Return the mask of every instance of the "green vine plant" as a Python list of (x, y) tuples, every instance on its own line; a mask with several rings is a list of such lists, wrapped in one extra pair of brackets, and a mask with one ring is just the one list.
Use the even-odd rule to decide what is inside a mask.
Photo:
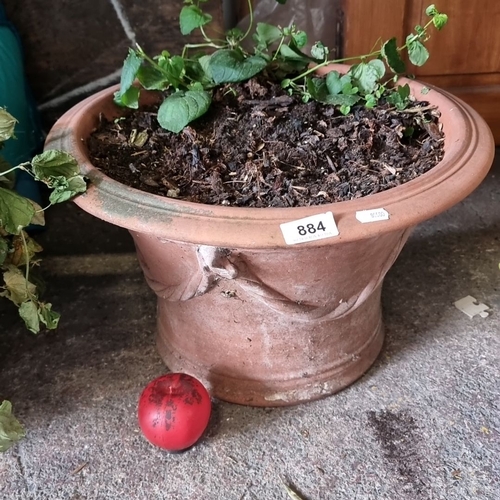
[[(344, 58), (332, 58), (330, 49), (319, 41), (314, 43), (309, 53), (304, 52), (309, 36), (294, 24), (282, 27), (260, 22), (255, 24), (251, 0), (248, 0), (250, 22), (246, 32), (235, 27), (219, 38), (208, 37), (206, 28), (212, 21), (211, 15), (203, 11), (202, 6), (209, 0), (185, 0), (180, 13), (180, 29), (183, 36), (199, 29), (203, 42), (185, 45), (180, 55), (172, 55), (166, 50), (154, 57), (148, 56), (139, 45), (129, 51), (122, 68), (120, 88), (115, 95), (117, 105), (138, 109), (139, 103), (140, 87), (149, 90), (165, 91), (166, 97), (158, 109), (158, 123), (167, 130), (178, 134), (187, 125), (207, 112), (211, 103), (213, 89), (219, 86), (247, 81), (260, 74), (272, 81), (278, 81), (288, 94), (300, 96), (303, 102), (314, 100), (337, 107), (342, 114), (348, 114), (356, 103), (372, 109), (383, 98), (398, 109), (404, 110), (411, 101), (409, 85), (397, 85), (398, 76), (406, 73), (406, 65), (403, 59), (405, 52), (413, 65), (422, 66), (430, 56), (425, 44), (432, 28), (440, 30), (447, 24), (448, 16), (438, 11), (434, 4), (424, 10), (429, 19), (425, 26), (418, 25), (399, 47), (395, 37), (381, 43), (380, 48), (364, 55)], [(327, 73), (326, 77), (317, 77), (317, 70), (332, 64), (354, 63), (344, 75), (334, 70)], [(253, 42), (251, 51), (245, 48), (250, 37)], [(276, 0), (283, 5), (287, 0)]]
[[(48, 207), (42, 208), (38, 204), (14, 191), (15, 170), (25, 171), (37, 181), (41, 181), (51, 189), (48, 206), (65, 201), (86, 190), (86, 182), (80, 174), (79, 167), (75, 159), (64, 151), (48, 150), (36, 156), (30, 161), (11, 167), (0, 155), (0, 267), (3, 277), (3, 285), (0, 279), (0, 296), (9, 299), (18, 307), (20, 315), (30, 332), (39, 333), (42, 324), (48, 329), (56, 329), (59, 319), (59, 314), (52, 310), (51, 304), (41, 300), (42, 284), (32, 271), (41, 264), (37, 254), (43, 249), (25, 230), (30, 224), (44, 226), (44, 212)], [(14, 137), (16, 119), (4, 109), (0, 107), (0, 151), (3, 147), (4, 142)]]
[[(39, 266), (41, 260), (36, 256), (43, 248), (27, 233), (26, 228), (32, 224), (44, 226), (44, 208), (14, 191), (15, 171), (22, 170), (48, 186), (51, 190), (48, 206), (68, 200), (77, 194), (85, 191), (87, 186), (75, 158), (62, 151), (49, 150), (35, 156), (32, 160), (13, 167), (0, 155), (0, 271), (2, 275), (0, 282), (0, 296), (10, 300), (18, 307), (19, 313), (29, 331), (37, 334), (43, 325), (48, 329), (55, 329), (59, 321), (59, 313), (53, 311), (50, 303), (42, 301), (43, 283), (36, 275), (33, 269)], [(22, 426), (12, 413), (12, 404), (8, 401), (3, 401), (0, 405), (0, 452), (5, 451), (26, 435)], [(4, 109), (0, 107), (0, 152), (3, 148), (5, 141), (15, 138), (14, 133), (17, 120)]]
[[(32, 270), (40, 265), (40, 260), (36, 255), (43, 249), (28, 233), (26, 229), (30, 224), (44, 226), (44, 212), (48, 207), (42, 208), (38, 204), (14, 191), (15, 171), (21, 170), (47, 185), (51, 190), (48, 206), (65, 201), (86, 190), (86, 182), (80, 174), (78, 165), (75, 159), (65, 152), (53, 150), (49, 150), (35, 156), (31, 161), (12, 167), (0, 154), (0, 270), (2, 277), (0, 281), (0, 296), (10, 300), (18, 307), (19, 315), (23, 319), (27, 329), (34, 333), (38, 333), (43, 325), (48, 329), (56, 329), (61, 315), (53, 310), (50, 303), (42, 301), (43, 283)], [(0, 452), (5, 451), (26, 435), (24, 429), (12, 413), (12, 404), (5, 400), (0, 405)], [(15, 139), (14, 133), (17, 120), (4, 109), (0, 107), (0, 151), (6, 140)]]

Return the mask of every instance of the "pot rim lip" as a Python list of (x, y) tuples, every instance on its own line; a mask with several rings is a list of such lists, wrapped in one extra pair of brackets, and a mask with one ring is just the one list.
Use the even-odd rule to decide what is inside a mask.
[[(287, 247), (280, 229), (280, 224), (331, 211), (339, 228), (340, 236), (303, 243), (295, 247), (322, 246), (341, 241), (352, 241), (414, 226), (453, 206), (471, 193), (485, 177), (492, 163), (494, 154), (494, 141), (490, 129), (476, 111), (456, 97), (432, 85), (402, 78), (400, 82), (409, 84), (414, 95), (426, 88), (431, 90), (425, 95), (425, 100), (438, 106), (445, 135), (445, 151), (443, 159), (432, 169), (418, 177), (401, 185), (382, 192), (351, 200), (305, 207), (279, 207), (253, 208), (203, 204), (159, 196), (130, 187), (112, 179), (91, 164), (84, 141), (89, 134), (82, 132), (82, 116), (89, 115), (95, 123), (103, 106), (108, 105), (119, 85), (109, 87), (87, 98), (66, 112), (56, 123), (48, 135), (45, 148), (65, 150), (76, 157), (83, 172), (92, 182), (86, 193), (76, 198), (75, 203), (83, 209), (100, 218), (133, 231), (150, 233), (162, 238), (193, 243), (258, 248)], [(356, 211), (384, 208), (391, 214), (389, 220), (363, 224), (355, 218)], [(132, 211), (136, 208), (136, 216), (119, 213)], [(191, 222), (197, 222), (197, 227), (189, 227)]]

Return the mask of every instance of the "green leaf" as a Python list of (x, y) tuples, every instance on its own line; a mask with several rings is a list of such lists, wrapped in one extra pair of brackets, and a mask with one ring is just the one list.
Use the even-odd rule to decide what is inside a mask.
[(38, 314), (40, 321), (44, 323), (47, 329), (56, 329), (58, 325), (60, 318), (60, 314), (52, 310), (52, 304), (48, 303), (39, 303)]
[[(367, 94), (372, 93), (377, 88), (381, 66), (363, 62), (352, 66), (349, 70), (349, 72), (355, 84), (359, 88), (362, 93)], [(379, 61), (382, 65), (381, 61)]]
[(140, 89), (136, 87), (132, 86), (125, 93), (121, 94), (119, 91), (114, 93), (114, 102), (118, 105), (127, 107), (133, 109), (138, 109), (139, 105), (139, 101)]
[(428, 6), (425, 11), (426, 15), (431, 17), (436, 15), (438, 12), (435, 6), (435, 4), (432, 4)]
[(351, 106), (344, 104), (340, 106), (340, 112), (344, 115), (348, 115), (350, 113), (351, 107)]
[(369, 65), (376, 71), (378, 80), (382, 79), (384, 77), (386, 70), (385, 66), (382, 60), (378, 59), (373, 59), (368, 62)]
[(36, 297), (36, 286), (25, 278), (24, 274), (17, 268), (13, 266), (9, 266), (9, 269), (3, 273), (5, 291), (3, 291), (0, 295), (7, 298), (19, 306), (24, 302), (30, 300), (34, 297)]
[(25, 432), (22, 426), (12, 413), (12, 406), (10, 402), (5, 399), (0, 406), (0, 452), (4, 452), (10, 448), (15, 443), (25, 437)]
[(326, 83), (328, 90), (329, 94), (335, 95), (341, 93), (344, 84), (341, 80), (340, 74), (336, 71), (330, 71), (326, 77)]
[(289, 60), (296, 61), (304, 62), (309, 64), (310, 60), (307, 56), (296, 51), (294, 49), (287, 45), (282, 45), (280, 49), (280, 54), (285, 58)]
[(365, 96), (365, 106), (366, 108), (371, 109), (375, 107), (378, 101), (378, 99), (373, 94), (369, 94)]
[(184, 127), (197, 118), (203, 115), (209, 108), (211, 101), (211, 97), (209, 93), (205, 91), (195, 90), (191, 90), (185, 92), (179, 91), (167, 97), (158, 110), (158, 123), (165, 129), (178, 134)]
[(143, 57), (139, 53), (132, 49), (129, 49), (129, 51), (122, 68), (120, 83), (120, 89), (117, 93), (118, 97), (115, 96), (115, 102), (123, 97), (132, 86), (135, 79), (138, 71), (143, 61)]
[(381, 54), (386, 61), (388, 65), (394, 73), (399, 74), (403, 74), (406, 70), (406, 66), (399, 53), (397, 49), (397, 42), (396, 38), (392, 38), (383, 44), (381, 51)]
[[(142, 65), (139, 69), (136, 76), (139, 81), (144, 88), (148, 90), (163, 90), (167, 88), (169, 84), (165, 74), (160, 71), (156, 68), (151, 66)], [(132, 89), (135, 87), (131, 87), (130, 91)], [(137, 97), (138, 99), (138, 92)]]
[(179, 19), (181, 32), (184, 36), (190, 34), (193, 30), (203, 26), (208, 23), (212, 20), (212, 16), (203, 12), (200, 8), (194, 5), (187, 5), (189, 6), (184, 6), (181, 10)]
[(49, 197), (50, 204), (54, 204), (61, 203), (69, 200), (78, 194), (85, 192), (87, 187), (85, 180), (82, 176), (77, 175), (69, 179), (62, 177), (53, 178), (51, 186), (54, 188)]
[(199, 58), (198, 62), (202, 69), (208, 79), (213, 80), (210, 70), (209, 66), (211, 57), (211, 55), (203, 55), (203, 56)]
[(22, 303), (19, 308), (19, 314), (25, 323), (27, 329), (33, 333), (39, 333), (40, 329), (40, 323), (38, 313), (38, 309), (37, 304), (30, 300)]
[(303, 31), (296, 31), (298, 32), (292, 34), (292, 38), (297, 48), (303, 48), (307, 43), (308, 37), (307, 39), (307, 34)]
[(0, 107), (0, 143), (4, 142), (13, 137), (14, 137), (14, 131), (17, 120), (9, 113), (4, 109)]
[(306, 79), (307, 89), (310, 95), (315, 99), (319, 101), (324, 101), (328, 93), (328, 89), (324, 78), (308, 78)]
[(266, 47), (277, 41), (282, 37), (282, 33), (280, 29), (273, 25), (265, 23), (260, 22), (257, 23), (256, 32), (254, 35), (254, 40), (259, 44), (261, 44)]
[(311, 50), (311, 54), (313, 58), (318, 60), (322, 60), (322, 61), (327, 59), (329, 53), (329, 49), (322, 42), (318, 41), (312, 46)]
[(209, 62), (208, 67), (213, 79), (216, 84), (227, 83), (234, 83), (248, 80), (260, 72), (266, 67), (267, 63), (265, 59), (259, 56), (253, 56), (245, 58), (239, 51), (228, 49), (224, 49), (216, 51), (212, 54)]
[(445, 14), (438, 13), (432, 18), (433, 23), (437, 30), (440, 30), (447, 24), (448, 20), (448, 16)]
[(8, 189), (0, 188), (0, 228), (3, 228), (8, 234), (19, 234), (22, 229), (30, 224), (35, 214), (35, 210), (31, 202), (24, 197)]
[(409, 98), (411, 91), (410, 86), (407, 84), (406, 84), (402, 86), (400, 84), (397, 88), (397, 91), (401, 98), (404, 100)]
[(429, 52), (420, 40), (414, 40), (413, 35), (409, 35), (407, 38), (408, 49), (408, 53), (411, 63), (417, 66), (422, 66), (427, 61), (429, 57)]
[(8, 242), (5, 238), (5, 237), (0, 236), (0, 266), (2, 266), (6, 259), (9, 251), (9, 246)]
[(50, 185), (52, 178), (61, 176), (66, 178), (70, 178), (78, 174), (79, 174), (79, 165), (75, 158), (65, 151), (55, 150), (47, 150), (33, 158), (31, 162), (32, 167), (35, 178)]
[(394, 105), (397, 109), (401, 110), (405, 109), (408, 104), (409, 100), (410, 92), (410, 88), (408, 84), (403, 85), (405, 86), (399, 86), (395, 89), (389, 94), (388, 94), (386, 98), (388, 103)]

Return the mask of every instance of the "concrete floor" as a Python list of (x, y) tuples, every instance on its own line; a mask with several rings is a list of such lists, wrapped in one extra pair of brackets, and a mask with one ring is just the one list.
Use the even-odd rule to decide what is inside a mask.
[[(215, 401), (213, 417), (206, 438), (183, 454), (169, 454), (151, 446), (140, 435), (136, 420), (136, 405), (140, 392), (148, 382), (166, 371), (154, 347), (155, 300), (142, 279), (127, 232), (100, 222), (75, 208), (51, 210), (47, 231), (40, 236), (46, 249), (45, 272), (51, 279), (49, 294), (56, 310), (62, 313), (60, 330), (35, 336), (24, 331), (12, 307), (0, 303), (0, 396), (11, 399), (17, 415), (29, 432), (26, 439), (0, 457), (0, 499), (217, 500), (290, 499), (285, 484), (292, 486), (301, 498), (312, 500), (344, 500), (457, 499), (498, 500), (500, 496), (500, 314), (500, 154), (492, 171), (480, 188), (464, 202), (417, 229), (387, 277), (383, 295), (387, 338), (384, 350), (372, 369), (353, 386), (330, 398), (292, 408), (276, 409), (247, 408)], [(491, 307), (490, 317), (470, 319), (452, 305), (454, 301), (470, 294)]]

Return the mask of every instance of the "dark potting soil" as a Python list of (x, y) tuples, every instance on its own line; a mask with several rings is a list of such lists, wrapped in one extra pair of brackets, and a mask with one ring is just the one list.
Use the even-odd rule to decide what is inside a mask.
[(332, 107), (312, 101), (305, 104), (297, 97), (290, 97), (277, 85), (253, 81), (227, 86), (216, 91), (209, 112), (177, 134), (160, 129), (156, 119), (156, 107), (126, 112), (124, 118), (113, 121), (102, 119), (98, 128), (87, 141), (93, 164), (113, 179), (143, 191), (199, 203), (254, 207), (289, 207), (315, 205), (358, 198), (386, 190), (412, 180), (435, 166), (443, 158), (443, 141), (438, 110), (425, 102), (415, 102), (402, 112), (385, 103), (371, 110), (355, 106), (350, 115), (344, 116)]

